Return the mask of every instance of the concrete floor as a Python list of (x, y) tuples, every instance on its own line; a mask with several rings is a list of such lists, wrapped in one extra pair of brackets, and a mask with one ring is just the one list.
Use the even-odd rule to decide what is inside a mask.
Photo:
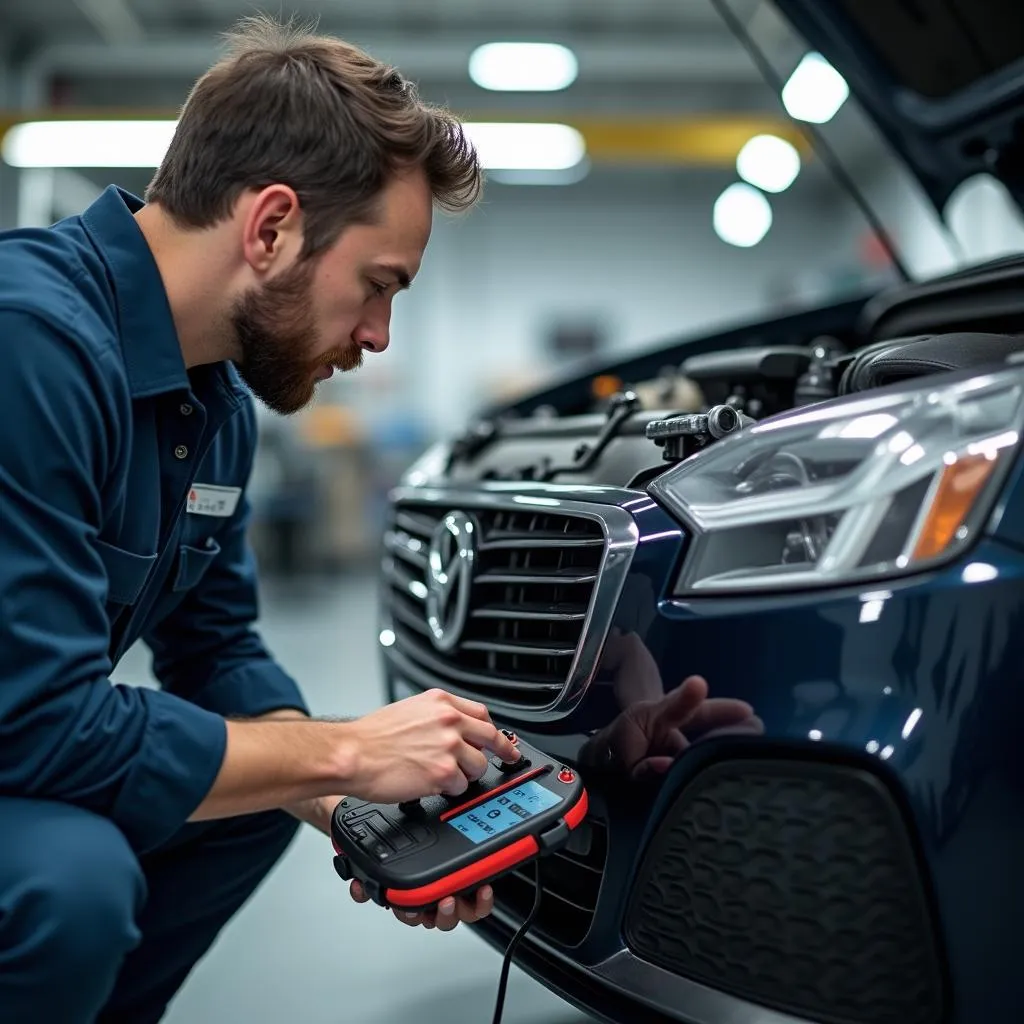
[[(419, 1024), (482, 1024), (491, 1020), (501, 957), (463, 926), (447, 934), (405, 927), (380, 907), (354, 904), (332, 869), (330, 841), (311, 828), (304, 828), (276, 870), (221, 935), (208, 956), (199, 963), (165, 1017), (166, 1024), (208, 1024), (243, 1021), (247, 1024), (390, 1024), (414, 1020)], [(284, 587), (266, 583), (263, 594), (263, 635), (280, 662), (299, 680), (315, 715), (360, 715), (380, 706), (382, 699), (380, 666), (375, 646), (375, 584), (371, 576), (359, 576), (335, 582)], [(583, 1024), (585, 1018), (513, 966), (504, 1015), (507, 1024)], [(150, 682), (147, 650), (137, 647), (119, 664), (116, 680)]]

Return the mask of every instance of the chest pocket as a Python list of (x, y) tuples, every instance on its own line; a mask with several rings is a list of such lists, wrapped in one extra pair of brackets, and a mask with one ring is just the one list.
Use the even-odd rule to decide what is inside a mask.
[(222, 549), (214, 537), (209, 537), (193, 544), (185, 543), (180, 544), (177, 568), (171, 588), (176, 592), (181, 592), (189, 590), (196, 586)]
[(108, 581), (108, 602), (117, 605), (134, 605), (142, 593), (157, 558), (156, 554), (150, 555), (138, 554), (97, 539), (94, 543), (105, 568)]

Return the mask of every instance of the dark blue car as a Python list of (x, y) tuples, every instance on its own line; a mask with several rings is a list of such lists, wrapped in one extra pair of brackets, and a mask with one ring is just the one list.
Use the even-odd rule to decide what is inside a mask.
[[(461, 435), (425, 454), (392, 497), (384, 551), (381, 638), (390, 698), (437, 686), (486, 702), (499, 722), (581, 771), (591, 796), (591, 815), (567, 849), (540, 862), (540, 915), (518, 950), (518, 963), (547, 986), (602, 1021), (707, 1024), (984, 1024), (1024, 1020), (1024, 994), (1017, 943), (1024, 932), (1024, 706), (1024, 260), (1009, 258), (930, 280), (868, 289), (839, 303), (670, 345), (617, 365), (603, 365), (481, 417)], [(939, 211), (962, 181), (984, 172), (1024, 202), (1024, 6), (995, 0), (777, 1), (788, 24), (838, 71)], [(477, 930), (501, 950), (535, 904), (532, 866), (496, 883), (497, 909)], [(668, 368), (698, 390), (702, 401), (686, 409), (637, 397)], [(595, 398), (594, 379), (619, 381), (616, 395)]]

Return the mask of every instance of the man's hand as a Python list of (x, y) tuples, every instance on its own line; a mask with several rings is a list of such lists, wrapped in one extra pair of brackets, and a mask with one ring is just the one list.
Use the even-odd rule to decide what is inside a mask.
[(220, 769), (209, 792), (190, 816), (189, 821), (217, 819), (302, 804), (339, 793), (379, 803), (394, 803), (440, 794), (460, 795), (486, 771), (490, 752), (513, 764), (521, 758), (517, 748), (493, 725), (485, 706), (434, 690), (397, 702), (352, 722), (310, 721), (300, 715), (271, 713), (258, 720), (227, 720), (227, 743)]
[(346, 782), (346, 792), (368, 801), (391, 804), (438, 794), (458, 795), (487, 772), (489, 751), (511, 764), (521, 759), (519, 751), (493, 723), (484, 705), (457, 697), (440, 690), (431, 690), (391, 704), (345, 726), (354, 756), (352, 771)]
[(612, 763), (634, 779), (664, 774), (696, 739), (726, 734), (759, 735), (764, 732), (764, 725), (747, 702), (730, 698), (709, 698), (707, 681), (701, 676), (690, 676), (676, 689), (659, 700), (644, 700), (631, 704), (607, 727), (587, 742), (582, 755), (582, 762), (597, 765)]
[[(394, 916), (401, 922), (410, 926), (422, 926), (428, 929), (437, 929), (445, 932), (450, 931), (461, 922), (469, 924), (474, 923), (489, 915), (493, 909), (493, 889), (489, 886), (484, 886), (475, 893), (475, 901), (462, 897), (456, 898), (448, 897), (441, 901), (436, 910), (421, 912), (410, 912), (397, 908), (393, 908)], [(351, 897), (358, 903), (368, 902), (369, 898), (358, 881), (352, 881), (350, 888)]]

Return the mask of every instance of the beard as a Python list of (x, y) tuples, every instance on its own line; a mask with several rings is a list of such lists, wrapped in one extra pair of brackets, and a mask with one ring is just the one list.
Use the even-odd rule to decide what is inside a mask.
[(229, 319), (241, 352), (238, 368), (240, 375), (256, 398), (273, 411), (285, 415), (296, 413), (310, 403), (315, 393), (317, 371), (330, 366), (346, 371), (353, 370), (362, 365), (363, 351), (355, 342), (315, 358), (311, 354), (319, 349), (321, 337), (316, 325), (312, 307), (312, 290), (315, 262), (308, 259), (260, 288), (251, 289), (237, 300)]

